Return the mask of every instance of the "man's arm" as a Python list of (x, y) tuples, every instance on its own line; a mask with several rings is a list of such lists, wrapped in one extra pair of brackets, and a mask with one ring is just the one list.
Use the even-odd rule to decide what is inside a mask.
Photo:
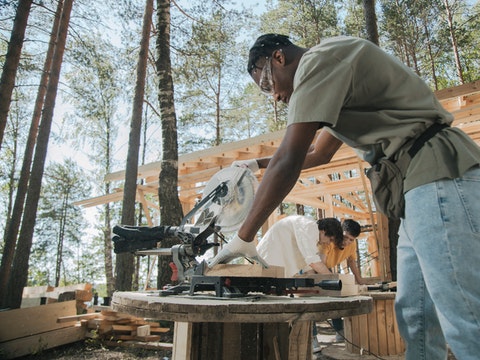
[(331, 272), (326, 266), (323, 262), (315, 262), (308, 265), (317, 273), (322, 274), (331, 274)]
[(348, 258), (347, 260), (347, 264), (352, 272), (354, 276), (357, 283), (361, 285), (362, 285), (365, 283), (361, 276), (361, 274), (357, 266), (356, 262), (357, 261), (352, 258)]
[(307, 152), (303, 166), (303, 169), (306, 169), (322, 165), (329, 163), (333, 156), (335, 154), (342, 144), (342, 141), (336, 138), (329, 132), (325, 129), (322, 129), (319, 134), (314, 144), (310, 147), (308, 152)]
[(247, 242), (251, 242), (260, 228), (293, 187), (298, 179), (306, 154), (318, 128), (319, 123), (296, 123), (287, 127), (286, 133), (279, 147), (269, 163), (266, 171), (256, 193), (252, 207), (246, 219), (238, 232), (239, 237)]

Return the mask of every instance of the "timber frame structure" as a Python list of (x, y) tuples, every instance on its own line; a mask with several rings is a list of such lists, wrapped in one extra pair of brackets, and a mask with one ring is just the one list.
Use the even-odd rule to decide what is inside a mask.
[[(335, 155), (329, 164), (302, 171), (296, 185), (283, 202), (303, 205), (318, 209), (323, 217), (352, 218), (360, 222), (363, 228), (369, 229), (364, 235), (368, 238), (369, 253), (375, 253), (375, 268), (369, 275), (382, 280), (391, 280), (389, 257), (388, 220), (384, 215), (375, 211), (369, 182), (365, 175), (365, 171), (370, 165), (359, 158), (351, 148), (343, 145)], [(273, 155), (282, 140), (285, 131), (281, 130), (244, 140), (220, 145), (216, 147), (179, 156), (178, 171), (178, 181), (179, 197), (186, 214), (202, 196), (202, 190), (210, 178), (221, 169), (229, 166), (236, 160), (259, 158)], [(444, 107), (455, 116), (453, 125), (463, 130), (476, 142), (480, 145), (480, 80), (474, 82), (438, 91), (435, 94)], [(158, 201), (157, 190), (161, 162), (154, 162), (138, 167), (137, 201), (141, 203), (149, 226), (155, 225), (152, 217), (158, 218)], [(75, 204), (87, 207), (95, 206), (110, 202), (123, 201), (123, 189), (118, 189), (110, 194), (81, 201)], [(125, 170), (123, 170), (107, 174), (105, 181), (114, 182), (124, 182)], [(273, 214), (262, 231), (278, 219), (278, 214)], [(258, 180), (262, 181), (263, 169), (258, 175)]]

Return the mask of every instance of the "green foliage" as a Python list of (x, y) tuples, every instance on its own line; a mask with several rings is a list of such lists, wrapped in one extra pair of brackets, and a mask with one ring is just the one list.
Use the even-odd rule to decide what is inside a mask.
[(233, 98), (238, 98), (248, 78), (244, 69), (246, 61), (246, 46), (239, 38), (239, 30), (245, 28), (249, 21), (245, 12), (231, 9), (227, 9), (228, 1), (206, 2), (196, 1), (192, 7), (192, 12), (196, 14), (195, 20), (187, 29), (182, 38), (177, 39), (178, 46), (174, 64), (174, 76), (179, 125), (179, 141), (183, 151), (198, 149), (234, 140), (234, 135), (225, 130), (241, 122), (238, 118), (238, 107), (232, 104)]
[(464, 19), (464, 30), (459, 39), (459, 43), (462, 49), (462, 58), (464, 62), (464, 73), (466, 82), (472, 82), (480, 79), (480, 17), (477, 15), (480, 14), (480, 2), (477, 2), (467, 13)]
[(337, 6), (342, 2), (335, 0), (280, 0), (276, 1), (270, 0), (267, 2), (269, 11), (262, 16), (262, 22), (260, 29), (262, 33), (270, 33), (268, 32), (281, 33), (287, 35), (300, 46), (309, 47), (319, 43), (322, 38), (340, 34), (338, 23), (338, 11)]
[(30, 261), (30, 271), (29, 284), (54, 284), (55, 264), (62, 265), (61, 271), (63, 284), (76, 283), (90, 281), (92, 275), (84, 265), (91, 257), (92, 246), (82, 243), (87, 225), (81, 209), (73, 204), (74, 202), (88, 197), (90, 193), (89, 179), (85, 178), (82, 170), (72, 160), (68, 159), (63, 164), (53, 163), (46, 170), (37, 219), (32, 255)]
[[(454, 51), (448, 26), (446, 10), (443, 1), (439, 0), (430, 1), (424, 0), (394, 1), (380, 0), (381, 10), (380, 27), (382, 42), (386, 49), (402, 60), (406, 64), (411, 67), (434, 89), (439, 89), (460, 84), (454, 59)], [(478, 62), (472, 59), (478, 59), (478, 14), (479, 8), (478, 1), (473, 8), (469, 8), (464, 0), (449, 1), (453, 15), (454, 29), (458, 44), (462, 65), (465, 69), (464, 74), (469, 82), (478, 79), (480, 69)]]
[(72, 44), (68, 58), (70, 67), (65, 77), (69, 85), (69, 91), (64, 98), (73, 107), (66, 114), (64, 121), (63, 136), (69, 138), (74, 146), (88, 150), (86, 154), (92, 163), (96, 165), (99, 183), (101, 184), (101, 179), (113, 168), (113, 147), (119, 127), (118, 121), (119, 111), (119, 94), (121, 86), (117, 65), (118, 60), (115, 56), (116, 50), (112, 44), (104, 40), (97, 34), (85, 34), (82, 39)]
[(345, 13), (343, 20), (343, 34), (357, 37), (366, 38), (365, 20), (364, 15), (363, 8), (361, 0), (350, 0), (342, 2), (342, 5), (340, 9), (341, 12)]

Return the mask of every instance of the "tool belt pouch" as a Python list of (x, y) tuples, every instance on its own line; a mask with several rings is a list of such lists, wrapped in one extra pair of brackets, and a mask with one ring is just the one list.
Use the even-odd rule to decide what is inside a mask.
[(387, 158), (381, 159), (367, 171), (367, 177), (369, 178), (371, 185), (373, 197), (377, 210), (383, 213), (390, 218), (401, 218), (404, 214), (404, 207), (405, 205), (403, 191), (403, 184), (404, 176), (398, 166)]
[(435, 123), (430, 126), (415, 140), (408, 151), (401, 156), (395, 163), (387, 158), (382, 158), (369, 169), (366, 174), (371, 183), (372, 193), (377, 210), (383, 213), (388, 217), (398, 219), (404, 217), (405, 203), (403, 189), (404, 180), (410, 161), (427, 141), (440, 131), (450, 126), (446, 124)]

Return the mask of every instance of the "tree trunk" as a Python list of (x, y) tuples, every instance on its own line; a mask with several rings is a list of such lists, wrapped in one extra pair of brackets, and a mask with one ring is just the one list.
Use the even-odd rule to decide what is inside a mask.
[(379, 45), (379, 39), (377, 23), (377, 18), (375, 8), (375, 0), (363, 0), (363, 5), (365, 21), (367, 37), (367, 39), (377, 45)]
[(463, 70), (461, 64), (457, 40), (453, 20), (453, 14), (450, 7), (448, 0), (444, 0), (445, 10), (446, 10), (448, 26), (452, 48), (454, 55), (457, 73), (460, 83), (464, 84)]
[[(157, 57), (156, 66), (159, 82), (159, 91), (158, 95), (162, 119), (162, 155), (161, 170), (159, 176), (159, 187), (158, 192), (160, 207), (160, 216), (163, 225), (179, 225), (183, 216), (177, 190), (178, 182), (178, 160), (177, 127), (174, 100), (174, 93), (171, 66), (170, 51), (170, 0), (157, 0), (158, 36), (156, 41)], [(170, 256), (159, 256), (157, 286), (160, 290), (166, 284), (170, 283), (170, 269), (169, 264), (172, 260)], [(175, 239), (171, 238), (163, 240), (162, 247), (170, 247), (179, 241)]]
[[(143, 26), (139, 57), (137, 65), (137, 75), (133, 105), (131, 124), (129, 138), (129, 144), (125, 177), (125, 181), (121, 220), (123, 225), (134, 225), (135, 219), (135, 210), (136, 188), (140, 144), (141, 128), (143, 110), (143, 103), (145, 88), (145, 82), (148, 57), (149, 42), (153, 11), (153, 0), (146, 0), (146, 4), (143, 21)], [(116, 289), (122, 291), (132, 290), (132, 279), (135, 268), (134, 265), (134, 256), (129, 253), (124, 254), (118, 254), (116, 260)]]
[(59, 1), (57, 7), (52, 27), (49, 45), (46, 56), (35, 103), (32, 119), (26, 144), (20, 176), (18, 181), (16, 195), (11, 217), (7, 222), (4, 233), (4, 246), (0, 268), (0, 300), (0, 305), (4, 304), (3, 295), (7, 293), (7, 284), (14, 256), (16, 243), (24, 207), (25, 199), (28, 187), (28, 183), (30, 175), (30, 171), (36, 139), (47, 87), (57, 36), (60, 18), (63, 5), (63, 1)]
[[(104, 215), (105, 219), (103, 232), (104, 250), (105, 271), (107, 287), (107, 296), (111, 298), (115, 290), (115, 279), (113, 269), (113, 260), (112, 251), (113, 253), (111, 226), (111, 216), (110, 205), (108, 202), (104, 207)], [(110, 193), (110, 184), (107, 183), (105, 187), (105, 194)]]
[(1, 78), (0, 79), (0, 149), (2, 144), (10, 106), (12, 93), (15, 86), (16, 74), (24, 41), (25, 33), (32, 2), (32, 0), (19, 0), (16, 14), (4, 64)]
[(220, 145), (222, 141), (221, 134), (221, 106), (220, 101), (221, 103), (221, 78), (222, 76), (221, 67), (219, 67), (217, 77), (217, 90), (215, 95), (216, 105), (216, 133), (215, 144), (216, 146)]
[(428, 27), (426, 23), (424, 23), (424, 31), (427, 38), (427, 49), (428, 57), (430, 61), (430, 66), (432, 74), (432, 80), (434, 87), (434, 91), (439, 90), (438, 85), (438, 81), (436, 73), (436, 68), (435, 59), (432, 48), (432, 43), (430, 33)]
[(10, 308), (19, 308), (21, 304), (23, 288), (26, 285), (28, 277), (28, 264), (32, 242), (36, 216), (47, 150), (54, 110), (55, 102), (68, 29), (73, 0), (65, 0), (60, 23), (58, 35), (52, 62), (51, 74), (49, 78), (45, 100), (45, 105), (43, 110), (32, 168), (30, 182), (27, 194), (26, 205), (12, 269), (8, 283), (7, 304)]
[(62, 205), (61, 213), (59, 221), (60, 222), (58, 238), (56, 259), (55, 278), (55, 287), (58, 287), (60, 285), (61, 271), (63, 263), (63, 250), (65, 239), (65, 232), (67, 220), (68, 213), (69, 193), (68, 188), (64, 194)]

